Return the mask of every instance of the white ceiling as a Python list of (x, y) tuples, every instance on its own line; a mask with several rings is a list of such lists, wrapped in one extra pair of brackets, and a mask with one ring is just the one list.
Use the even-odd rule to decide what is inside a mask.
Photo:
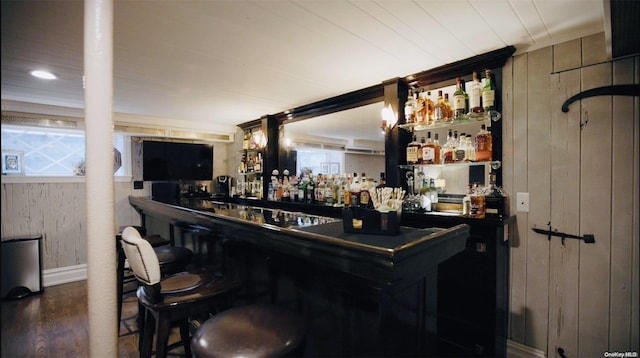
[[(233, 130), (235, 125), (316, 101), (373, 85), (388, 79), (404, 76), (512, 45), (521, 53), (604, 31), (603, 0), (420, 0), (218, 1), (116, 1), (114, 5), (114, 112), (214, 124)], [(83, 1), (2, 1), (2, 100), (83, 108)], [(39, 68), (49, 69), (60, 77), (49, 82), (29, 77), (29, 71)], [(370, 127), (371, 135), (379, 135), (379, 118)], [(347, 131), (349, 123), (357, 121), (341, 119), (342, 130)]]

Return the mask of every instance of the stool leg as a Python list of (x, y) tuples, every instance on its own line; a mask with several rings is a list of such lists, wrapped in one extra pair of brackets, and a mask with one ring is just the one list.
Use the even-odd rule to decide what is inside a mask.
[(190, 322), (186, 321), (180, 324), (180, 336), (181, 340), (183, 343), (184, 350), (187, 357), (192, 357), (190, 342), (190, 332), (189, 323)]
[(117, 327), (119, 333), (119, 331), (122, 313), (123, 296), (124, 274), (124, 266), (125, 260), (124, 253), (120, 244), (119, 241), (116, 245), (118, 250), (117, 255), (117, 300), (118, 308), (117, 312), (118, 316)]
[(167, 354), (167, 347), (170, 329), (170, 324), (167, 313), (161, 311), (157, 313), (156, 326), (156, 358), (165, 358)]
[(143, 358), (147, 358), (151, 357), (154, 334), (154, 329), (156, 320), (153, 316), (152, 312), (146, 311), (148, 310), (143, 310), (144, 322), (140, 329), (140, 339), (139, 344), (141, 348), (140, 356)]

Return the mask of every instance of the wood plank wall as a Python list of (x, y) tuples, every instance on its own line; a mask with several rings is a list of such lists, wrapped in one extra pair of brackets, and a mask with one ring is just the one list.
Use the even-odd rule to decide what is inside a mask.
[[(601, 357), (606, 352), (638, 351), (640, 344), (638, 307), (639, 303), (639, 253), (640, 249), (638, 204), (639, 120), (639, 101), (638, 97), (610, 96), (593, 97), (571, 104), (569, 113), (562, 113), (560, 107), (567, 98), (581, 91), (614, 84), (639, 83), (640, 64), (638, 56), (606, 62), (604, 33), (591, 36), (515, 56), (503, 68), (503, 139), (503, 183), (511, 197), (512, 212), (517, 215), (516, 231), (512, 234), (510, 339), (544, 351), (548, 357), (558, 357), (558, 348), (563, 348), (567, 357)], [(564, 243), (558, 238), (549, 239), (533, 232), (532, 226), (547, 229), (549, 224), (559, 231), (578, 235), (595, 234), (596, 244), (586, 244), (581, 241), (568, 239)], [(528, 192), (530, 196), (530, 212), (516, 212), (516, 192)]]

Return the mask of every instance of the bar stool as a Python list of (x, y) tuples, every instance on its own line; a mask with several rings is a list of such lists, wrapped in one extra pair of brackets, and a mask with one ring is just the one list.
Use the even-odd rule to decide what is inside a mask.
[[(165, 276), (185, 270), (188, 265), (192, 263), (192, 251), (186, 248), (181, 247), (177, 247), (170, 245), (171, 241), (165, 239), (158, 235), (154, 235), (146, 236), (146, 228), (138, 226), (131, 227), (136, 230), (153, 248), (158, 258), (162, 275)], [(125, 291), (124, 286), (130, 282), (135, 281), (135, 279), (126, 277), (125, 272), (125, 255), (121, 243), (123, 227), (120, 231), (120, 234), (116, 235), (117, 263), (117, 285), (118, 307), (118, 326), (122, 317), (122, 312), (123, 296), (128, 293), (134, 291)]]
[(303, 319), (296, 313), (286, 308), (272, 304), (251, 304), (244, 306), (236, 307), (219, 313), (206, 321), (196, 331), (191, 340), (191, 351), (196, 358), (230, 357), (298, 357), (304, 353), (306, 331)]
[(156, 343), (156, 356), (161, 358), (166, 356), (167, 352), (174, 345), (168, 346), (169, 331), (172, 326), (179, 326), (181, 339), (187, 356), (191, 356), (189, 340), (189, 319), (199, 319), (203, 316), (208, 317), (209, 313), (229, 305), (230, 295), (242, 286), (236, 281), (229, 280), (220, 275), (202, 270), (194, 272), (182, 272), (161, 278), (160, 267), (158, 257), (148, 241), (144, 240), (134, 228), (126, 228), (122, 234), (122, 247), (134, 274), (140, 285), (137, 291), (140, 313), (145, 317), (139, 329), (140, 334), (139, 347), (141, 357), (151, 357), (154, 336)]

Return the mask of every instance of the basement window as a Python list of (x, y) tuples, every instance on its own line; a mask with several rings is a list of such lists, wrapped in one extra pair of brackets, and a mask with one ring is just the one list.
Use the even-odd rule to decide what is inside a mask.
[[(1, 133), (2, 151), (8, 151), (22, 153), (24, 176), (56, 176), (60, 177), (71, 176), (83, 176), (83, 169), (86, 156), (85, 135), (83, 130), (73, 129), (59, 129), (6, 125), (2, 125)], [(129, 153), (128, 136), (116, 133), (113, 140), (114, 152), (120, 154), (122, 164), (116, 172), (114, 176), (130, 176), (130, 169), (128, 163)]]

